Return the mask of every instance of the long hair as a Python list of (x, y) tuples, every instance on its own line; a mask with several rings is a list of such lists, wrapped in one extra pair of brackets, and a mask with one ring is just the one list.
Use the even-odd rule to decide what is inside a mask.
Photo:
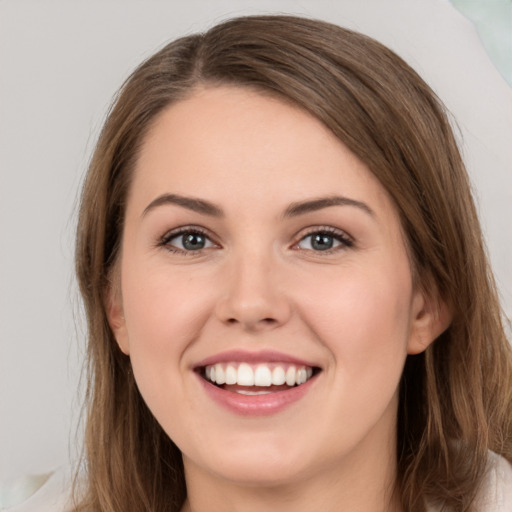
[(113, 269), (118, 261), (126, 200), (135, 163), (146, 134), (161, 111), (193, 93), (197, 87), (229, 84), (253, 89), (283, 99), (308, 112), (324, 123), (374, 174), (391, 197), (399, 213), (409, 252), (416, 285), (427, 291), (435, 289), (452, 310), (452, 325), (424, 353), (408, 357), (401, 383), (397, 425), (397, 469), (396, 492), (407, 512), (423, 512), (426, 500), (438, 501), (458, 512), (469, 511), (484, 473), (489, 449), (512, 461), (512, 374), (511, 351), (503, 329), (498, 299), (488, 262), (466, 172), (442, 104), (422, 79), (398, 56), (371, 38), (324, 22), (288, 16), (258, 16), (229, 20), (202, 34), (185, 37), (172, 42), (142, 64), (126, 81), (114, 102), (100, 136), (84, 183), (77, 230), (76, 269), (88, 323), (88, 386), (85, 448), (88, 482), (77, 510), (124, 512), (179, 510), (187, 494), (180, 452), (152, 416), (138, 392), (128, 358), (119, 349), (107, 321), (105, 299)]

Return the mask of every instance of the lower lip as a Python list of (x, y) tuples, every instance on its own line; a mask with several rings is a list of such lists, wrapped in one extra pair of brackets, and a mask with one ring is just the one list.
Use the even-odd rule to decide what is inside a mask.
[(199, 375), (197, 375), (206, 393), (217, 403), (223, 407), (239, 415), (248, 416), (263, 416), (275, 414), (281, 411), (302, 399), (313, 387), (317, 379), (318, 375), (311, 378), (304, 384), (286, 390), (257, 395), (245, 395), (230, 391), (227, 391), (209, 382)]

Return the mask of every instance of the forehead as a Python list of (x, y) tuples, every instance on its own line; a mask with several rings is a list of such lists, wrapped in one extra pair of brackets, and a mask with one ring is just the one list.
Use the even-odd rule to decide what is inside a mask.
[(390, 206), (387, 193), (366, 166), (320, 121), (305, 111), (279, 99), (242, 87), (223, 86), (206, 88), (196, 91), (188, 98), (170, 106), (159, 115), (145, 139), (136, 166), (132, 191), (147, 202), (158, 193), (192, 194), (216, 201), (234, 201), (238, 196), (247, 206), (253, 202), (286, 202), (302, 200), (321, 195), (350, 194), (355, 199), (369, 198), (385, 207)]

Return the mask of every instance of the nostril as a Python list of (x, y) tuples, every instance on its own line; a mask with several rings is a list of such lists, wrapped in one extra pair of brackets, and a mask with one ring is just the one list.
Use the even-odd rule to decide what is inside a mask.
[[(277, 323), (277, 321), (275, 318), (267, 317), (253, 323), (262, 323), (268, 325), (273, 325)], [(229, 324), (234, 324), (243, 323), (241, 322), (235, 318), (229, 318), (225, 321)]]

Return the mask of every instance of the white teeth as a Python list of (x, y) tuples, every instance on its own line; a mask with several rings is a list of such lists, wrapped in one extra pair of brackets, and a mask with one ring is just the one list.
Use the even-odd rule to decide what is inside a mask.
[(307, 379), (307, 376), (306, 369), (303, 367), (299, 369), (298, 370), (296, 374), (296, 381), (297, 385), (299, 385), (305, 383)]
[(254, 373), (250, 365), (246, 364), (247, 363), (243, 363), (238, 367), (237, 380), (237, 384), (244, 386), (254, 386)]
[(291, 366), (287, 369), (286, 374), (286, 385), (291, 386), (295, 385), (296, 381), (296, 370), (294, 366)]
[(227, 365), (225, 374), (226, 376), (226, 384), (231, 385), (233, 385), (237, 383), (237, 371), (235, 367), (231, 365)]
[(272, 375), (270, 370), (267, 366), (263, 365), (258, 365), (255, 372), (254, 379), (254, 384), (257, 386), (262, 386), (267, 387), (271, 386), (272, 382)]
[(226, 381), (226, 377), (224, 369), (221, 365), (216, 365), (215, 368), (215, 380), (216, 384), (221, 385), (225, 383)]
[[(264, 387), (288, 385), (290, 387), (303, 384), (309, 380), (313, 374), (313, 369), (309, 367), (281, 364), (275, 365), (275, 363), (265, 364), (258, 364), (255, 368), (247, 363), (217, 363), (217, 364), (206, 366), (204, 375), (206, 379), (218, 385), (229, 385), (252, 386)], [(247, 393), (248, 394), (258, 394), (267, 393), (268, 391), (261, 390)]]
[(283, 385), (286, 381), (286, 375), (284, 369), (280, 366), (276, 366), (272, 372), (272, 384), (275, 385)]

